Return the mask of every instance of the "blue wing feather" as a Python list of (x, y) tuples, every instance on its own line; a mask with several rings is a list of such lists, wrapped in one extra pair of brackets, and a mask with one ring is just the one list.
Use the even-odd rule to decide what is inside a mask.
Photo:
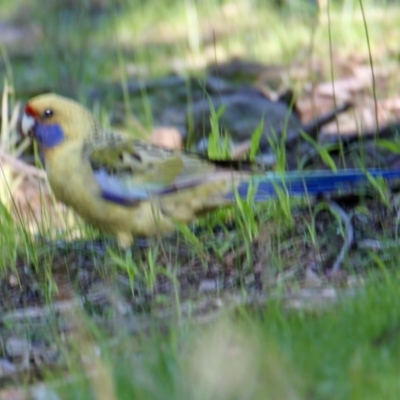
[[(391, 170), (375, 169), (352, 169), (348, 170), (331, 171), (327, 170), (305, 171), (269, 172), (262, 174), (248, 175), (243, 182), (237, 187), (237, 192), (240, 197), (246, 199), (250, 191), (255, 192), (254, 201), (264, 201), (276, 197), (279, 191), (285, 192), (290, 196), (314, 196), (342, 191), (350, 191), (357, 187), (368, 185), (373, 178), (381, 178), (385, 180), (400, 180), (400, 169)], [(182, 190), (188, 189), (204, 182), (196, 176), (189, 176), (187, 181), (163, 185), (152, 182), (135, 182), (131, 180), (126, 181), (117, 176), (110, 174), (102, 168), (93, 173), (102, 191), (103, 199), (125, 206), (131, 206), (148, 199)], [(233, 200), (235, 195), (232, 191), (224, 198)]]
[(102, 195), (104, 199), (122, 205), (133, 205), (144, 200), (148, 200), (151, 196), (158, 195), (164, 192), (165, 188), (160, 185), (149, 183), (145, 184), (141, 183), (136, 184), (133, 182), (127, 182), (117, 176), (108, 173), (103, 169), (93, 172), (94, 176), (102, 191)]

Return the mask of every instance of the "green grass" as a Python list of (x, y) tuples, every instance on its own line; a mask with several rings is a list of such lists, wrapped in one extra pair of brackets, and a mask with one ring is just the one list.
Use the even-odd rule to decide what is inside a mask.
[[(167, 238), (155, 238), (148, 248), (134, 247), (131, 252), (120, 252), (112, 241), (99, 244), (99, 234), (68, 212), (53, 208), (56, 203), (43, 200), (40, 218), (29, 209), (14, 209), (13, 196), (23, 182), (8, 164), (2, 163), (0, 185), (0, 313), (10, 316), (16, 308), (49, 305), (51, 310), (64, 300), (82, 299), (83, 306), (68, 312), (52, 312), (49, 320), (38, 324), (9, 317), (0, 335), (3, 349), (9, 336), (26, 337), (36, 343), (51, 343), (59, 352), (56, 365), (6, 380), (0, 376), (0, 386), (21, 386), (27, 389), (42, 380), (63, 399), (395, 399), (399, 392), (399, 283), (397, 247), (397, 211), (380, 182), (374, 181), (374, 200), (349, 211), (361, 240), (374, 238), (382, 247), (377, 249), (355, 249), (344, 259), (345, 280), (326, 281), (321, 270), (330, 266), (344, 235), (341, 218), (321, 205), (313, 208), (307, 200), (292, 200), (283, 191), (275, 201), (256, 206), (238, 199), (232, 207), (211, 213), (190, 226), (179, 226), (177, 235)], [(34, 24), (33, 44), (2, 48), (0, 70), (9, 81), (4, 86), (2, 117), (0, 148), (17, 157), (27, 148), (27, 141), (19, 141), (16, 121), (17, 99), (25, 99), (38, 92), (52, 90), (75, 97), (90, 106), (106, 126), (110, 122), (113, 105), (122, 103), (124, 114), (137, 117), (140, 125), (152, 127), (157, 107), (178, 100), (173, 90), (160, 97), (150, 91), (134, 94), (127, 83), (160, 77), (173, 70), (203, 78), (206, 63), (222, 63), (234, 55), (268, 63), (311, 65), (313, 58), (321, 63), (321, 76), (300, 75), (289, 83), (299, 91), (305, 82), (333, 78), (340, 74), (330, 66), (332, 54), (344, 57), (354, 54), (366, 58), (370, 50), (378, 67), (395, 64), (400, 28), (400, 8), (395, 4), (380, 5), (363, 1), (370, 39), (367, 43), (359, 1), (336, 2), (320, 16), (302, 6), (306, 2), (289, 1), (281, 10), (267, 1), (156, 1), (122, 0), (115, 3), (97, 0), (86, 2), (49, 1), (40, 8), (24, 0), (1, 2), (0, 15), (22, 26)], [(216, 122), (224, 110), (212, 110), (210, 150), (213, 155), (226, 155), (227, 147)], [(197, 293), (195, 282), (210, 280), (223, 283), (213, 291)], [(286, 155), (278, 139), (273, 143), (280, 171), (285, 169)], [(260, 293), (253, 282), (256, 266), (262, 265), (264, 291)], [(334, 169), (336, 165), (324, 148), (316, 146), (323, 160)], [(319, 264), (317, 283), (306, 277), (311, 265)], [(89, 93), (94, 87), (107, 92), (90, 99)], [(388, 96), (398, 83), (393, 77), (393, 85), (377, 95)], [(256, 143), (252, 144), (252, 156), (256, 155)], [(117, 82), (113, 89), (103, 84)], [(11, 284), (11, 277), (17, 277), (17, 284)]]
[[(302, 307), (298, 310), (288, 307), (289, 300), (284, 297), (256, 306), (241, 306), (233, 312), (223, 312), (219, 318), (204, 325), (197, 325), (196, 320), (179, 326), (167, 322), (163, 329), (153, 328), (145, 335), (134, 338), (124, 334), (125, 328), (121, 323), (117, 343), (102, 339), (87, 326), (83, 326), (75, 344), (77, 354), (90, 357), (90, 364), (72, 367), (74, 372), (83, 368), (84, 374), (78, 374), (68, 383), (55, 379), (54, 388), (65, 399), (109, 398), (132, 399), (271, 399), (282, 398), (305, 399), (395, 399), (399, 391), (399, 373), (397, 360), (400, 355), (400, 347), (397, 339), (400, 327), (398, 286), (399, 282), (398, 272), (382, 276), (370, 276), (368, 284), (356, 291), (338, 291), (332, 304), (319, 309), (320, 295), (315, 291), (310, 300), (316, 303), (308, 310)], [(101, 355), (92, 355), (95, 347)], [(67, 356), (74, 358), (74, 351)], [(86, 324), (86, 316), (80, 323)]]

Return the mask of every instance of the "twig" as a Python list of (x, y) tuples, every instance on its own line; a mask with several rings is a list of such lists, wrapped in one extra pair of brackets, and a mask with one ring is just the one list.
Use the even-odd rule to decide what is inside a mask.
[(0, 147), (0, 159), (8, 164), (16, 171), (28, 176), (33, 176), (46, 181), (46, 172), (28, 164), (9, 154), (5, 152), (3, 148)]
[(345, 226), (346, 234), (343, 245), (339, 254), (328, 273), (329, 277), (333, 275), (339, 271), (343, 263), (344, 259), (348, 252), (354, 241), (354, 229), (351, 222), (351, 218), (349, 216), (336, 202), (332, 201), (327, 201), (326, 204), (328, 209), (333, 213), (339, 216), (343, 222)]

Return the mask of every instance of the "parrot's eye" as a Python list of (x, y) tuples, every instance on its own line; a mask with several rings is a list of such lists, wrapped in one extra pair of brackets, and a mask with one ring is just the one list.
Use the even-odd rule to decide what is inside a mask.
[(53, 115), (53, 111), (50, 109), (46, 109), (43, 114), (43, 115), (44, 118), (48, 118), (52, 116)]

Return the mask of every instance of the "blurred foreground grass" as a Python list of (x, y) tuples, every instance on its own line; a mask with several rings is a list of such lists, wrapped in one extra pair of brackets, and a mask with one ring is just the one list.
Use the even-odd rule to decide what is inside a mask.
[[(232, 312), (224, 312), (215, 320), (200, 325), (194, 321), (183, 324), (172, 324), (165, 330), (154, 329), (134, 339), (124, 335), (124, 325), (119, 326), (118, 341), (103, 341), (97, 332), (85, 323), (75, 341), (74, 351), (69, 353), (70, 367), (73, 373), (83, 369), (83, 374), (73, 374), (70, 380), (62, 381), (57, 374), (45, 373), (49, 380), (47, 395), (57, 393), (63, 399), (244, 399), (396, 399), (399, 392), (399, 379), (398, 360), (400, 349), (398, 338), (400, 326), (398, 289), (399, 275), (395, 273), (368, 277), (369, 284), (355, 292), (345, 294), (328, 306), (321, 309), (315, 304), (308, 310), (301, 306), (297, 309), (287, 309), (279, 298), (258, 306), (239, 308)], [(313, 301), (320, 302), (318, 294)], [(83, 357), (85, 362), (77, 361)]]

